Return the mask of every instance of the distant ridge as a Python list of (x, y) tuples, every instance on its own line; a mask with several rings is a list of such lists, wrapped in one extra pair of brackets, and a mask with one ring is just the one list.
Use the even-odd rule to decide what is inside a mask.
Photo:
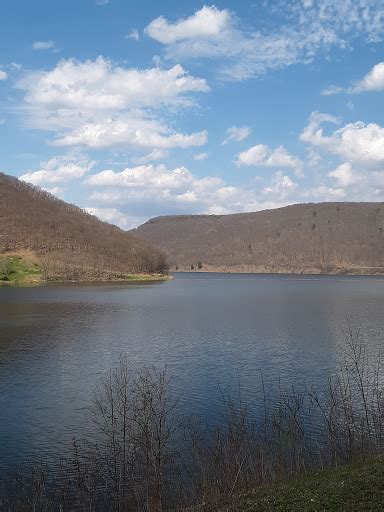
[(48, 279), (79, 280), (107, 279), (122, 278), (125, 274), (162, 272), (165, 267), (165, 256), (157, 249), (152, 248), (144, 242), (114, 226), (101, 221), (77, 207), (69, 204), (40, 189), (27, 184), (13, 177), (0, 173), (0, 253), (23, 252), (30, 252), (37, 256), (39, 263)]
[(191, 266), (196, 270), (227, 271), (239, 272), (330, 273), (356, 273), (369, 274), (384, 273), (384, 203), (320, 203), (298, 204), (276, 209), (257, 212), (226, 215), (191, 215), (156, 217), (130, 232), (144, 241), (152, 243), (166, 254), (171, 270), (191, 270)]

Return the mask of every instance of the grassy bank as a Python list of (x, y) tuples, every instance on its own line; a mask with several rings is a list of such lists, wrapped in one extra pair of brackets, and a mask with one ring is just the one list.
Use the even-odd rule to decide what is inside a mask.
[(162, 274), (130, 274), (121, 279), (123, 280), (121, 281), (164, 281), (170, 279), (170, 276)]
[[(0, 285), (34, 285), (43, 284), (46, 280), (43, 268), (44, 266), (35, 254), (27, 253), (4, 254), (0, 254)], [(162, 281), (167, 280), (169, 276), (162, 274), (155, 273), (149, 274), (140, 273), (130, 274), (114, 274), (112, 273), (108, 276), (101, 277), (96, 281), (91, 275), (88, 280), (85, 276), (83, 279), (70, 279), (64, 280), (60, 278), (55, 279), (55, 275), (50, 275), (47, 280), (51, 282), (141, 282)]]
[(24, 255), (14, 254), (12, 255), (0, 255), (0, 284), (38, 284), (43, 282), (42, 272), (36, 259), (31, 255)]
[(195, 509), (195, 511), (241, 511), (245, 512), (294, 511), (318, 512), (323, 511), (375, 511), (384, 510), (384, 458), (378, 458), (371, 461), (352, 464), (339, 469), (318, 472), (268, 486), (263, 486), (251, 493), (208, 504)]

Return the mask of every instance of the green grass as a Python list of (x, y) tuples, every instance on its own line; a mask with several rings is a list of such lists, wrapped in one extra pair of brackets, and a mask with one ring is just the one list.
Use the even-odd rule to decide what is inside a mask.
[(367, 511), (384, 511), (384, 459), (380, 458), (373, 461), (346, 466), (340, 469), (323, 471), (300, 477), (287, 481), (268, 486), (264, 486), (257, 489), (252, 493), (206, 506), (202, 510), (253, 512), (282, 511), (287, 512), (302, 511), (309, 512), (332, 511), (354, 511), (358, 512)]
[(169, 277), (165, 275), (161, 274), (130, 274), (124, 276), (124, 280), (133, 281), (161, 281), (169, 279)]
[(38, 265), (20, 256), (16, 255), (8, 256), (0, 255), (0, 284), (24, 284), (37, 282), (41, 282), (42, 273)]

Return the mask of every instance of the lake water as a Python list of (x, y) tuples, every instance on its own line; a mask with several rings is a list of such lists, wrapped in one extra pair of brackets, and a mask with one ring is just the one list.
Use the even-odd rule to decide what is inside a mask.
[(344, 341), (341, 332), (349, 320), (353, 328), (360, 326), (372, 353), (376, 353), (384, 344), (384, 279), (379, 277), (285, 276), (182, 273), (167, 282), (139, 284), (46, 286), (37, 288), (0, 288), (0, 470), (37, 455), (50, 456), (66, 451), (73, 436), (80, 437), (89, 427), (88, 409), (94, 387), (102, 374), (116, 365), (120, 354), (127, 354), (134, 368), (151, 364), (166, 369), (172, 378), (172, 393), (179, 398), (181, 411), (197, 414), (208, 421), (218, 418), (221, 411), (219, 383), (224, 390), (234, 390), (240, 374), (245, 396), (257, 406), (262, 373), (268, 392), (272, 393), (278, 378), (284, 386), (323, 382), (336, 365)]

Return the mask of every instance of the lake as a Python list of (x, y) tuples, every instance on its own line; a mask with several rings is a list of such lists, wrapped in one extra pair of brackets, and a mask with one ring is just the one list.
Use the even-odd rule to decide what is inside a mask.
[(90, 426), (88, 410), (94, 387), (104, 372), (117, 365), (120, 354), (127, 354), (134, 369), (147, 364), (166, 369), (171, 378), (171, 391), (180, 401), (180, 411), (199, 415), (207, 422), (219, 418), (222, 410), (219, 386), (225, 391), (234, 391), (240, 378), (244, 394), (257, 414), (261, 376), (271, 397), (279, 380), (283, 386), (322, 383), (337, 365), (344, 342), (342, 331), (349, 321), (353, 329), (360, 326), (372, 354), (378, 353), (384, 342), (384, 277), (295, 276), (238, 274), (180, 273), (167, 282), (135, 284), (55, 285), (33, 288), (0, 287), (0, 470), (35, 456), (55, 456), (67, 450), (73, 436), (80, 437)]

